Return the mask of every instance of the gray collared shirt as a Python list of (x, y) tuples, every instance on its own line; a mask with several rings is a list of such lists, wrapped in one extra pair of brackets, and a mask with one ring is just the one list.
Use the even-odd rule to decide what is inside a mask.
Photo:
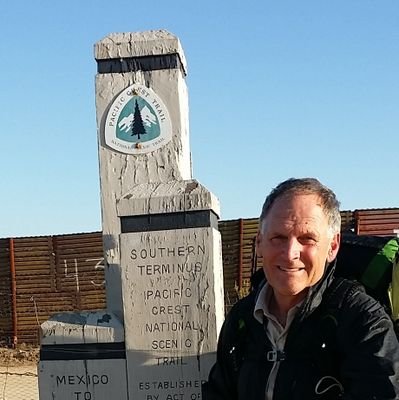
[[(282, 326), (274, 315), (270, 313), (269, 308), (273, 292), (272, 288), (267, 282), (261, 290), (257, 299), (254, 310), (254, 317), (259, 323), (263, 324), (263, 317), (265, 316), (268, 320), (266, 332), (274, 351), (283, 351), (284, 349), (286, 339), (289, 328), (297, 312), (303, 301), (297, 304), (288, 311), (286, 325)], [(274, 361), (272, 369), (269, 375), (266, 387), (265, 400), (272, 400), (274, 387), (279, 366), (282, 361)]]

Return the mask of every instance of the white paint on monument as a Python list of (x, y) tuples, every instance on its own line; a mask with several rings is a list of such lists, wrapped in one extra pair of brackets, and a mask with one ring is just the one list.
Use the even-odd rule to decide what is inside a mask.
[[(96, 78), (96, 101), (107, 302), (108, 311), (96, 313), (71, 313), (58, 315), (42, 325), (42, 348), (39, 369), (40, 400), (103, 400), (113, 398), (124, 400), (200, 400), (201, 384), (207, 377), (215, 358), (217, 338), (224, 316), (224, 305), (220, 234), (216, 228), (220, 205), (215, 196), (191, 178), (191, 161), (188, 137), (188, 100), (185, 79), (187, 67), (179, 39), (165, 31), (151, 31), (142, 33), (112, 34), (95, 45), (95, 55), (100, 71)], [(151, 68), (113, 72), (113, 67), (120, 69), (150, 60)], [(162, 57), (162, 70), (158, 68), (159, 57)], [(162, 124), (167, 130), (156, 131)]]
[(211, 210), (215, 215), (219, 216), (220, 212), (220, 207), (219, 202), (215, 195), (208, 190), (196, 180), (191, 180), (187, 181), (177, 181), (165, 183), (151, 183), (139, 185), (135, 185), (133, 189), (129, 190), (117, 203), (117, 210), (118, 216), (145, 215), (171, 213), (185, 212), (205, 210)]
[[(121, 234), (121, 265), (129, 390), (135, 399), (180, 400), (197, 399), (201, 390), (201, 382), (207, 379), (210, 368), (214, 362), (217, 339), (224, 317), (224, 303), (220, 231), (211, 227), (197, 227), (172, 230), (130, 233)], [(135, 186), (116, 203), (119, 217), (161, 215), (173, 217), (178, 215), (204, 211), (210, 217), (220, 215), (219, 203), (216, 197), (196, 180), (162, 183), (150, 183)]]
[(52, 354), (57, 352), (64, 358), (69, 352), (70, 360), (40, 360), (38, 367), (40, 400), (109, 400), (114, 393), (118, 393), (118, 399), (127, 399), (126, 366), (126, 359), (115, 359), (77, 360), (72, 358), (86, 358), (86, 353), (79, 354), (83, 347), (70, 348), (72, 347), (59, 348), (59, 345), (88, 345), (98, 344), (100, 349), (103, 343), (124, 343), (124, 329), (122, 324), (113, 314), (102, 311), (98, 312), (64, 313), (55, 315), (41, 325), (41, 347), (46, 346), (46, 352)]
[(121, 322), (112, 314), (105, 311), (89, 312), (73, 313), (74, 312), (55, 314), (41, 325), (41, 345), (79, 344), (100, 343), (120, 343), (124, 342), (124, 328)]
[[(102, 211), (102, 223), (105, 263), (105, 273), (107, 285), (107, 307), (121, 318), (123, 308), (121, 295), (119, 235), (121, 231), (115, 205), (127, 190), (138, 184), (164, 182), (191, 179), (191, 156), (189, 146), (188, 99), (185, 77), (187, 69), (184, 53), (177, 37), (163, 30), (132, 33), (118, 33), (110, 35), (95, 44), (95, 57), (98, 62), (109, 60), (145, 56), (177, 55), (183, 68), (117, 73), (101, 73), (96, 75), (96, 104), (98, 133)], [(133, 156), (110, 148), (106, 145), (104, 135), (105, 122), (111, 105), (122, 91), (134, 84), (149, 88), (162, 102), (170, 118), (172, 133), (171, 141), (152, 152)]]
[(121, 236), (124, 312), (126, 332), (133, 332), (126, 336), (126, 340), (129, 392), (134, 399), (183, 400), (200, 399), (201, 382), (207, 379), (209, 370), (215, 359), (214, 349), (221, 322), (220, 313), (214, 310), (223, 310), (223, 297), (219, 291), (223, 286), (221, 273), (215, 276), (214, 265), (218, 265), (220, 258), (220, 233), (212, 228), (194, 228), (188, 229), (140, 233), (128, 233)]
[(40, 378), (39, 383), (39, 388), (40, 400), (109, 400), (113, 398), (120, 400), (127, 400), (126, 373), (126, 360), (119, 359), (117, 360), (94, 360), (40, 361), (38, 367), (39, 374)]

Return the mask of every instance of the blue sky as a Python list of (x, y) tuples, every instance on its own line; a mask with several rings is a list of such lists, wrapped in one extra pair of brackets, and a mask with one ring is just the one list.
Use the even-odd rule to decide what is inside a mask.
[(66, 2), (54, 1), (9, 2), (3, 5), (0, 17), (1, 91), (0, 100), (2, 197), (0, 211), (0, 237), (31, 236), (95, 231), (101, 229), (101, 223), (94, 83), (96, 68), (93, 52), (93, 44), (112, 32), (130, 32), (164, 28), (180, 37), (187, 59), (190, 114), (190, 134), (194, 177), (220, 198), (223, 220), (258, 216), (265, 195), (280, 181), (291, 176), (315, 176), (335, 190), (344, 209), (399, 207), (398, 163), (399, 135), (399, 6), (398, 0), (274, 1), (154, 1), (148, 2), (88, 0), (84, 1), (70, 0)]

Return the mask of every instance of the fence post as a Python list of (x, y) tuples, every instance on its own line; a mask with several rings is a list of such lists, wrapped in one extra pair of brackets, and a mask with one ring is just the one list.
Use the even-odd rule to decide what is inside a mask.
[(15, 262), (14, 251), (14, 239), (10, 237), (9, 242), (10, 255), (9, 253), (10, 261), (11, 287), (11, 292), (12, 300), (11, 304), (12, 310), (12, 347), (16, 349), (18, 339), (17, 334), (17, 315), (16, 284)]

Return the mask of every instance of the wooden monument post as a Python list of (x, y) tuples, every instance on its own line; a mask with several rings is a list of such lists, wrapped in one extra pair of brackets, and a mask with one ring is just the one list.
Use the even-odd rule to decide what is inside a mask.
[[(188, 100), (185, 79), (188, 70), (179, 39), (166, 31), (149, 31), (140, 33), (111, 34), (97, 43), (95, 49), (98, 71), (96, 79), (96, 99), (107, 303), (107, 311), (87, 316), (83, 313), (57, 316), (43, 324), (43, 341), (40, 365), (40, 399), (109, 400), (110, 388), (114, 398), (134, 400), (199, 400), (201, 396), (201, 382), (206, 379), (210, 368), (215, 359), (217, 336), (224, 318), (224, 305), (220, 235), (217, 228), (219, 205), (214, 195), (192, 178), (188, 123)], [(68, 356), (61, 357), (58, 350), (61, 343), (75, 358), (68, 361)], [(71, 339), (71, 324), (80, 332)], [(91, 345), (91, 354), (88, 349), (87, 337)]]

